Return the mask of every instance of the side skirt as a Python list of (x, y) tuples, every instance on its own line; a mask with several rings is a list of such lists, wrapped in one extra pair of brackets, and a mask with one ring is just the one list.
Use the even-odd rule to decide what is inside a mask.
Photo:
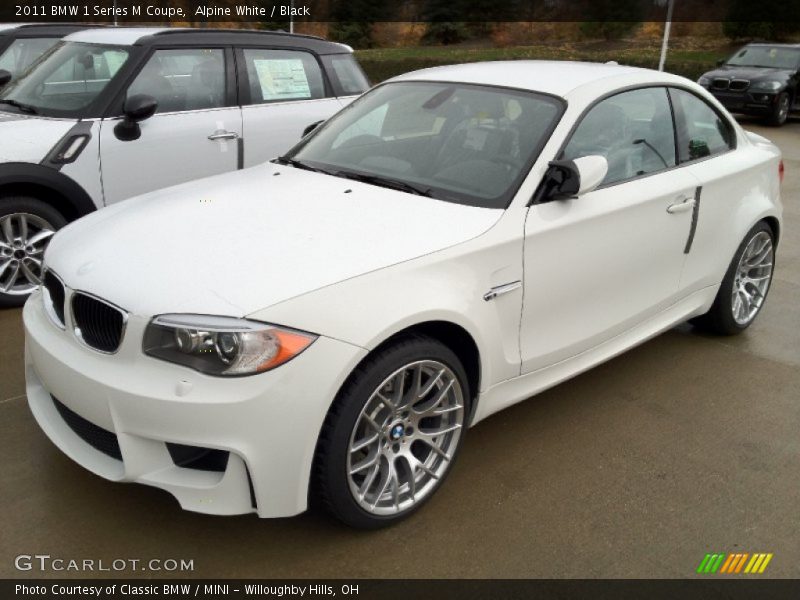
[(480, 395), (477, 407), (470, 426), (474, 425), (483, 419), (507, 407), (522, 401), (613, 358), (669, 329), (677, 324), (704, 313), (714, 301), (719, 285), (706, 287), (693, 293), (660, 312), (652, 318), (597, 346), (560, 362), (494, 385)]

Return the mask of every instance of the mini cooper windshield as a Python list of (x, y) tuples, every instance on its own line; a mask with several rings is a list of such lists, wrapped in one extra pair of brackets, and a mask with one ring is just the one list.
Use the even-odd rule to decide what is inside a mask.
[(509, 89), (458, 83), (398, 82), (377, 87), (337, 115), (278, 162), (443, 200), (482, 207), (505, 208), (549, 136), (563, 109), (561, 101), (546, 95)]
[(130, 55), (124, 47), (67, 42), (56, 46), (46, 54), (27, 72), (4, 88), (0, 94), (0, 109), (12, 106), (25, 113), (59, 117), (81, 117), (84, 109), (93, 103), (118, 72)]

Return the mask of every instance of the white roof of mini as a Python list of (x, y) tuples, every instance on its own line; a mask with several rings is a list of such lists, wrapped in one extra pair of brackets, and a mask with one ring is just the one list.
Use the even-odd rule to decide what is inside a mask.
[(125, 27), (115, 28), (111, 27), (109, 28), (88, 29), (71, 34), (64, 38), (66, 41), (103, 44), (124, 45), (133, 45), (140, 39), (144, 37), (168, 30), (170, 28), (158, 27)]
[(459, 82), (480, 84), (531, 90), (564, 97), (577, 88), (603, 81), (607, 81), (609, 87), (613, 88), (615, 83), (626, 84), (630, 79), (635, 79), (636, 83), (685, 83), (687, 80), (679, 76), (647, 69), (611, 64), (564, 61), (511, 60), (505, 61), (470, 63), (436, 67), (415, 71), (395, 77), (390, 81), (417, 80)]
[(4, 23), (0, 23), (0, 31), (5, 31), (17, 28), (22, 26), (23, 24)]

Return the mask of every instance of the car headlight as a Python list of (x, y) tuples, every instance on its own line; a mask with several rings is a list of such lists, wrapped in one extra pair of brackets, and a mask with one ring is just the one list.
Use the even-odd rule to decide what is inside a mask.
[(751, 90), (770, 91), (776, 91), (782, 87), (784, 83), (777, 81), (761, 81), (759, 82), (754, 82), (751, 86)]
[(207, 374), (219, 376), (234, 376), (249, 375), (267, 371), (287, 362), (301, 353), (316, 340), (318, 336), (257, 321), (227, 317), (199, 315), (172, 314), (155, 317), (148, 325), (143, 338), (143, 351), (147, 355), (186, 366)]
[(702, 86), (705, 87), (709, 87), (711, 83), (711, 78), (710, 78), (706, 76), (702, 76), (698, 79), (697, 83)]

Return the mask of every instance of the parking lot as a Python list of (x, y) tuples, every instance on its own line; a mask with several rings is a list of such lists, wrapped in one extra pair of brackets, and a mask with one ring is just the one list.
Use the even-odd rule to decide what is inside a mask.
[[(45, 554), (66, 559), (192, 559), (196, 577), (356, 578), (497, 577), (691, 577), (707, 552), (773, 552), (765, 577), (799, 577), (798, 494), (800, 487), (800, 140), (800, 118), (780, 129), (767, 128), (745, 118), (745, 126), (777, 142), (783, 150), (787, 173), (783, 188), (785, 222), (772, 289), (762, 315), (746, 333), (736, 338), (711, 338), (682, 325), (606, 364), (485, 421), (470, 431), (460, 459), (446, 484), (418, 515), (391, 529), (368, 533), (345, 529), (315, 511), (293, 519), (259, 520), (253, 516), (214, 517), (183, 512), (167, 493), (147, 487), (109, 483), (71, 462), (47, 440), (30, 415), (24, 397), (23, 342), (20, 310), (0, 310), (0, 508), (4, 530), (0, 539), (1, 577), (81, 576), (74, 572), (19, 572), (13, 565), (18, 554)], [(183, 573), (124, 572), (86, 575), (189, 576)]]

